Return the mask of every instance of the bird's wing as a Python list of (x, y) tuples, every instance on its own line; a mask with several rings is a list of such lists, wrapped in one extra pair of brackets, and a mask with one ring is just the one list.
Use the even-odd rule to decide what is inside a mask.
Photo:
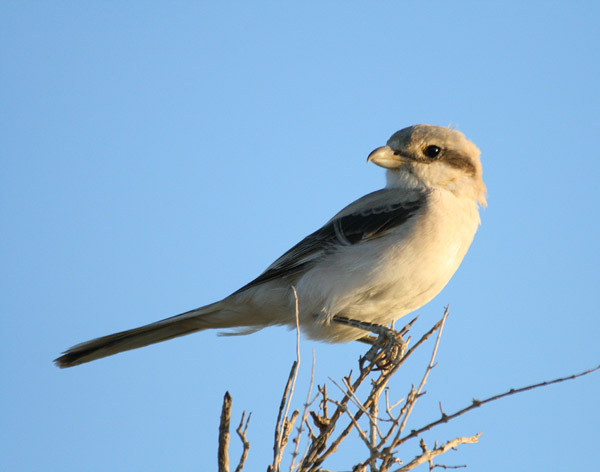
[(405, 223), (426, 203), (426, 193), (415, 193), (392, 199), (390, 193), (399, 191), (385, 189), (367, 195), (354, 202), (340, 212), (321, 228), (303, 239), (270, 265), (260, 276), (238, 290), (237, 293), (257, 285), (282, 277), (288, 277), (308, 269), (323, 256), (331, 253), (341, 247), (364, 243), (378, 238)]

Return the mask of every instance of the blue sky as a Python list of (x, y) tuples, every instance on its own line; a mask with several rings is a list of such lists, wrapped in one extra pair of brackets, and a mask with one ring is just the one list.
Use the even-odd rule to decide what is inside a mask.
[[(271, 439), (280, 395), (295, 353), (295, 334), (275, 327), (247, 337), (224, 338), (208, 331), (61, 372), (50, 363), (60, 351), (80, 341), (143, 324), (215, 301), (247, 283), (284, 251), (353, 199), (384, 185), (383, 170), (365, 163), (366, 156), (398, 129), (420, 122), (456, 126), (480, 147), (489, 197), (474, 244), (454, 278), (440, 295), (421, 310), (412, 338), (429, 329), (449, 303), (451, 312), (425, 398), (414, 413), (412, 428), (437, 417), (439, 400), (447, 413), (494, 393), (591, 368), (599, 362), (599, 192), (599, 8), (597, 2), (126, 2), (49, 2), (3, 1), (0, 5), (0, 92), (1, 330), (2, 420), (0, 426), (1, 470), (210, 470), (216, 468), (216, 436), (222, 397), (228, 389), (234, 398), (234, 423), (243, 410), (251, 410), (249, 470), (264, 470), (271, 456)], [(469, 464), (469, 470), (586, 470), (597, 464), (600, 374), (507, 399), (476, 411), (426, 437), (441, 440), (483, 432), (479, 445), (466, 445), (444, 457), (445, 464)], [(316, 356), (315, 381), (319, 384), (355, 369), (363, 344), (329, 345), (304, 341), (296, 403), (304, 401), (313, 348)], [(398, 400), (421, 375), (428, 359), (426, 351), (390, 384)], [(361, 444), (353, 442), (328, 468), (347, 469)], [(417, 445), (404, 456), (412, 459)]]

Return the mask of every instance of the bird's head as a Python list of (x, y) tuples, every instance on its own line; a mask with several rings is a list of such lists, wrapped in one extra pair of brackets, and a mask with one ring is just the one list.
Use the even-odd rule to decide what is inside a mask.
[(482, 171), (479, 149), (459, 131), (444, 127), (421, 124), (403, 129), (393, 134), (385, 145), (374, 150), (368, 157), (367, 161), (388, 169), (388, 187), (412, 185), (416, 183), (429, 188), (443, 187), (456, 193), (467, 194), (485, 206), (486, 189), (482, 179)]

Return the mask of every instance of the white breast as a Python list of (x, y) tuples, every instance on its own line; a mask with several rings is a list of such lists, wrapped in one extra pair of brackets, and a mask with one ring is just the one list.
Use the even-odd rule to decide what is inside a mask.
[(479, 223), (477, 204), (471, 198), (459, 197), (449, 191), (437, 189), (431, 192), (424, 208), (407, 222), (384, 237), (365, 243), (343, 248), (303, 276), (297, 283), (304, 331), (312, 338), (335, 342), (352, 340), (364, 336), (364, 332), (329, 322), (333, 316), (340, 315), (359, 320), (385, 325), (423, 306), (439, 293), (448, 282), (462, 261), (472, 241)]

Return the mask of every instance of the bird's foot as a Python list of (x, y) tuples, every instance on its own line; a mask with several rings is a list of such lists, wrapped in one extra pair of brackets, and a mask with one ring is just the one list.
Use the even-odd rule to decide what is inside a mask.
[(383, 326), (378, 327), (383, 328), (376, 338), (368, 336), (360, 340), (368, 343), (373, 342), (371, 347), (361, 359), (360, 357), (359, 364), (361, 371), (366, 360), (371, 363), (375, 362), (377, 370), (389, 370), (401, 361), (408, 348), (408, 342), (404, 340), (400, 333), (390, 328)]
[(357, 340), (366, 343), (372, 346), (366, 354), (360, 359), (359, 364), (362, 371), (365, 360), (371, 363), (375, 362), (378, 370), (389, 370), (402, 360), (408, 348), (408, 342), (404, 340), (402, 336), (408, 331), (414, 320), (401, 330), (397, 331), (391, 328), (373, 323), (356, 320), (340, 316), (334, 316), (332, 321), (342, 324), (364, 330), (375, 334), (378, 336), (365, 336)]

